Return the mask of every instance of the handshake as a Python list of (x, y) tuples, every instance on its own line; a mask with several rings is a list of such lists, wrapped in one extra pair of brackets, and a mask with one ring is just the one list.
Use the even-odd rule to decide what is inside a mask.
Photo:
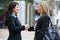
[(27, 24), (25, 26), (26, 31), (27, 30), (31, 27)]

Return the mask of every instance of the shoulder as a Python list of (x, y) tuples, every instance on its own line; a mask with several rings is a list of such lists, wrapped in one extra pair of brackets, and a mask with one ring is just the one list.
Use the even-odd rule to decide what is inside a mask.
[(8, 16), (11, 18), (16, 18), (11, 14)]
[(40, 21), (45, 20), (43, 21), (47, 20), (50, 20), (50, 17), (46, 15), (47, 16), (43, 16), (38, 19), (38, 21), (42, 20)]
[(47, 16), (43, 16), (38, 19), (38, 20), (49, 19), (50, 19), (50, 17), (46, 15)]
[(8, 21), (10, 19), (15, 19), (13, 15), (12, 17), (11, 13), (8, 17)]
[(49, 16), (43, 16), (43, 18), (51, 19), (50, 18)]
[(42, 20), (45, 21), (50, 21), (50, 17), (48, 16), (43, 16)]

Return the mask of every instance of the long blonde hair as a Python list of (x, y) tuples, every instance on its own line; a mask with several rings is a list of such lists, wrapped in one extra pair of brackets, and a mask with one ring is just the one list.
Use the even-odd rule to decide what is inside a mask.
[(42, 16), (47, 15), (49, 15), (49, 10), (48, 5), (46, 1), (39, 1), (41, 2), (37, 4), (43, 5), (42, 6), (42, 10), (43, 10)]

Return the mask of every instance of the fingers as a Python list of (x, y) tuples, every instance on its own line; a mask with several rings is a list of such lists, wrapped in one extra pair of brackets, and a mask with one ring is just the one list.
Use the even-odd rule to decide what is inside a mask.
[(26, 31), (27, 30), (31, 27), (27, 24), (25, 26)]

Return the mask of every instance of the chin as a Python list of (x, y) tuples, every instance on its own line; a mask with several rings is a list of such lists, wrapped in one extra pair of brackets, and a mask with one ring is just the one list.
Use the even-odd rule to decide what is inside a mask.
[(18, 12), (15, 13), (18, 14)]

